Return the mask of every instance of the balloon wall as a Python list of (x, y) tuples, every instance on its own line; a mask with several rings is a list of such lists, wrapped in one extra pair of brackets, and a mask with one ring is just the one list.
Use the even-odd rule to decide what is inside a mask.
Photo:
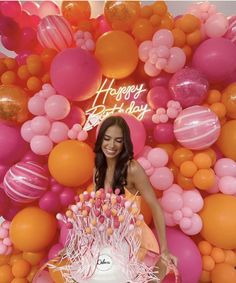
[[(15, 59), (2, 54), (0, 60), (0, 215), (3, 220), (0, 226), (0, 283), (30, 283), (42, 265), (56, 256), (65, 245), (69, 227), (56, 218), (56, 213), (66, 213), (68, 208), (84, 192), (93, 190), (92, 181), (94, 162), (93, 146), (95, 141), (97, 126), (102, 119), (111, 114), (122, 115), (130, 127), (135, 157), (144, 169), (154, 189), (163, 210), (167, 229), (167, 238), (170, 251), (178, 257), (178, 267), (183, 283), (236, 283), (236, 99), (236, 16), (227, 17), (210, 2), (192, 4), (179, 15), (173, 15), (164, 1), (151, 2), (127, 1), (107, 1), (99, 14), (92, 12), (93, 1), (61, 1), (60, 5), (51, 1), (0, 1), (0, 43), (6, 50), (15, 52)], [(64, 283), (59, 273), (44, 270), (35, 283)], [(143, 199), (141, 210), (147, 223), (155, 232), (149, 207)], [(173, 282), (166, 278), (165, 282)]]

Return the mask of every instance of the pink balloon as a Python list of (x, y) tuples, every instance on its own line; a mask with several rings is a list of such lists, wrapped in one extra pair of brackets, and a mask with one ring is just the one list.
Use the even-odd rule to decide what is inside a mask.
[(188, 190), (190, 191), (184, 191), (182, 195), (183, 201), (185, 206), (191, 208), (191, 209), (193, 212), (197, 212), (201, 210), (203, 207), (204, 202), (202, 197), (198, 191)]
[(34, 283), (54, 283), (54, 281), (52, 280), (48, 271), (43, 270), (35, 280), (34, 278)]
[(35, 95), (29, 99), (28, 104), (28, 108), (31, 113), (36, 116), (40, 115), (44, 115), (45, 113), (44, 105), (45, 103), (45, 99), (42, 97), (38, 95)]
[(180, 220), (179, 225), (182, 231), (184, 231), (191, 228), (192, 223), (190, 218), (184, 217)]
[(185, 227), (187, 228), (181, 227), (184, 233), (191, 236), (191, 235), (195, 235), (199, 233), (201, 231), (203, 223), (202, 225), (202, 221), (201, 218), (198, 214), (194, 214), (190, 220), (191, 222), (191, 226), (188, 228), (189, 227)]
[(153, 109), (156, 109), (162, 107), (166, 107), (168, 102), (171, 98), (171, 96), (167, 88), (162, 86), (156, 86), (152, 88), (151, 88), (148, 93), (147, 96), (147, 102), (149, 106)]
[(156, 68), (156, 66), (148, 61), (146, 61), (144, 65), (144, 69), (145, 73), (151, 77), (154, 77), (158, 75), (161, 71), (161, 69)]
[(31, 120), (27, 121), (21, 126), (21, 135), (24, 140), (28, 142), (30, 142), (32, 138), (33, 138), (35, 134), (32, 129), (31, 126)]
[(154, 148), (149, 151), (147, 158), (152, 165), (153, 166), (157, 168), (159, 167), (163, 167), (167, 165), (169, 157), (165, 150), (161, 148)]
[[(81, 101), (85, 100), (94, 96), (99, 87), (101, 83), (102, 77), (101, 68), (97, 60), (92, 54), (87, 51), (83, 50), (79, 48), (71, 48), (67, 49), (60, 53), (53, 59), (50, 72), (52, 84), (59, 94), (63, 95), (69, 99), (75, 101)], [(67, 66), (66, 68), (62, 68), (62, 66)]]
[(219, 189), (221, 192), (225, 194), (232, 195), (236, 194), (236, 177), (228, 176), (224, 176), (220, 178), (218, 183)]
[(224, 14), (220, 13), (216, 13), (216, 14), (211, 15), (207, 20), (204, 25), (205, 31), (207, 36), (211, 38), (220, 37), (222, 37), (226, 32), (228, 28), (229, 24), (227, 19)]
[(10, 165), (15, 163), (20, 160), (25, 153), (28, 149), (27, 143), (25, 142), (21, 136), (20, 129), (20, 127), (10, 126), (7, 125), (3, 123), (0, 123), (0, 164), (8, 164)]
[(236, 22), (236, 16), (232, 16), (228, 18), (228, 20), (229, 26), (227, 31), (225, 35), (223, 36), (226, 38), (230, 40), (234, 43), (236, 40), (236, 28), (235, 30)]
[(156, 125), (154, 129), (153, 135), (156, 142), (159, 143), (171, 143), (175, 141), (175, 136), (173, 130), (173, 124), (170, 122), (166, 122), (168, 123), (161, 123)]
[(63, 248), (62, 244), (58, 243), (54, 245), (50, 248), (48, 255), (48, 259), (50, 260), (57, 257), (59, 252), (63, 249)]
[(158, 30), (153, 36), (152, 41), (154, 46), (159, 46), (163, 45), (169, 47), (169, 48), (173, 46), (174, 40), (173, 36), (170, 30), (166, 29), (160, 29), (162, 30)]
[(165, 211), (164, 212), (165, 224), (168, 226), (176, 226), (176, 224), (172, 216), (172, 214)]
[(47, 158), (45, 156), (41, 156), (37, 155), (30, 150), (26, 152), (26, 153), (21, 160), (21, 161), (25, 161), (25, 162), (29, 161), (33, 161), (37, 163), (43, 164), (47, 163)]
[(66, 207), (74, 202), (75, 194), (74, 190), (70, 188), (66, 188), (68, 187), (64, 188), (62, 192), (61, 191), (59, 198), (60, 196), (60, 199), (62, 206)]
[(183, 189), (178, 185), (176, 184), (171, 185), (168, 189), (169, 190), (164, 191), (163, 194), (164, 195), (170, 192), (174, 192), (179, 194), (182, 195), (183, 191)]
[(154, 172), (150, 177), (150, 181), (154, 188), (160, 190), (165, 190), (169, 188), (173, 183), (174, 179), (173, 173), (171, 171), (168, 167), (162, 167), (158, 168), (155, 168)]
[(70, 104), (69, 102), (64, 96), (60, 95), (51, 95), (46, 101), (44, 107), (46, 113), (48, 117), (55, 120), (59, 120), (63, 119), (69, 114), (70, 110)]
[(66, 244), (67, 238), (70, 230), (68, 229), (64, 223), (62, 223), (60, 232), (59, 241), (63, 246), (63, 248)]
[(182, 208), (183, 206), (183, 200), (180, 194), (173, 192), (168, 192), (162, 196), (161, 201), (161, 205), (164, 210), (169, 213), (173, 213), (173, 212)]
[(236, 162), (233, 160), (229, 158), (221, 158), (217, 160), (214, 166), (214, 170), (217, 176), (220, 177), (227, 176), (231, 176), (236, 177)]
[(50, 15), (45, 17), (40, 21), (40, 22), (37, 28), (37, 36), (38, 40), (42, 46), (46, 48), (50, 48), (54, 49), (58, 51), (61, 51), (72, 46), (74, 42), (73, 33), (69, 23), (68, 22), (64, 17), (57, 15)]
[(130, 130), (131, 138), (133, 145), (134, 156), (135, 156), (143, 150), (145, 144), (146, 138), (146, 132), (144, 127), (141, 121), (137, 120), (134, 116), (124, 113), (119, 113), (116, 115), (120, 116), (125, 119), (125, 120), (128, 125)]
[(236, 47), (229, 39), (223, 38), (213, 38), (205, 41), (198, 46), (193, 55), (192, 62), (192, 66), (201, 72), (205, 75), (209, 82), (212, 83), (223, 82), (231, 73), (235, 71), (236, 67)]
[(0, 6), (0, 10), (2, 14), (3, 15), (11, 18), (15, 18), (21, 14), (21, 4), (17, 1), (2, 1), (1, 5)]
[(10, 202), (9, 199), (5, 193), (2, 187), (0, 187), (0, 215), (2, 215), (6, 212), (7, 212)]
[(27, 2), (23, 2), (22, 5), (22, 10), (26, 11), (27, 12), (31, 15), (38, 15), (39, 4), (32, 1), (25, 1)]
[(37, 116), (33, 118), (30, 123), (30, 126), (34, 134), (39, 135), (46, 135), (48, 134), (51, 127), (51, 124), (47, 117), (41, 116)]
[(59, 195), (58, 193), (52, 191), (48, 191), (40, 198), (39, 203), (39, 207), (44, 210), (50, 213), (55, 213), (53, 214), (60, 212), (62, 207), (61, 204), (60, 200)]
[(84, 125), (86, 121), (86, 117), (84, 111), (79, 107), (75, 105), (72, 105), (71, 108), (70, 113), (61, 121), (64, 122), (70, 128), (72, 128), (74, 124), (80, 124), (82, 126)]
[(168, 245), (170, 252), (178, 258), (178, 269), (181, 275), (182, 283), (198, 283), (201, 275), (202, 269), (202, 262), (200, 253), (196, 245), (192, 239), (184, 234), (184, 233), (173, 228), (167, 228), (167, 239)]
[(177, 140), (181, 145), (187, 148), (197, 150), (208, 148), (210, 146), (216, 141), (219, 136), (220, 132), (220, 124), (218, 118), (215, 113), (210, 110), (209, 108), (201, 106), (193, 106), (183, 110), (174, 121), (174, 133)]
[(186, 60), (186, 56), (184, 52), (181, 48), (177, 47), (172, 47), (170, 50), (170, 56), (167, 62), (167, 65), (163, 68), (164, 70), (165, 71), (169, 73), (174, 73), (183, 68), (185, 64)]
[(139, 51), (139, 57), (141, 61), (146, 62), (148, 60), (149, 56), (149, 52), (152, 47), (153, 47), (152, 42), (153, 41), (146, 41), (142, 42), (139, 46), (138, 53)]
[(157, 86), (161, 86), (165, 87), (168, 86), (169, 81), (172, 76), (172, 74), (167, 73), (163, 71), (157, 76), (158, 77), (152, 78), (149, 80), (149, 87), (152, 88)]
[(111, 29), (104, 16), (105, 15), (101, 15), (96, 19), (98, 23), (97, 29), (96, 31), (98, 36), (99, 36), (105, 33), (106, 32), (111, 31)]
[(54, 143), (58, 143), (64, 141), (68, 139), (68, 133), (69, 129), (67, 125), (65, 123), (57, 121), (58, 122), (53, 122), (49, 133), (49, 137)]
[(30, 144), (31, 150), (35, 153), (39, 155), (45, 155), (49, 154), (53, 147), (53, 143), (49, 137), (48, 136), (40, 135), (35, 135), (31, 140)]
[(57, 4), (52, 1), (42, 1), (44, 2), (40, 2), (40, 6), (38, 12), (39, 17), (42, 18), (43, 18), (49, 15), (56, 15), (60, 14), (60, 9), (57, 5)]
[(191, 106), (202, 103), (206, 99), (208, 91), (209, 84), (205, 77), (198, 71), (192, 68), (185, 68), (180, 70), (170, 79), (169, 84), (169, 88), (170, 94), (173, 100), (180, 102), (181, 106), (185, 108)]

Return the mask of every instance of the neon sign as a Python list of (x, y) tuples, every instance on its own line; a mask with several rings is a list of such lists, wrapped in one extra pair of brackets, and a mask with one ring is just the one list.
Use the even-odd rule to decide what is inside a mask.
[[(146, 103), (137, 105), (137, 100), (140, 96), (140, 95), (146, 91), (143, 84), (138, 85), (122, 86), (117, 89), (113, 88), (115, 80), (113, 78), (110, 82), (108, 79), (105, 79), (101, 87), (97, 92), (92, 105), (90, 109), (87, 109), (85, 113), (88, 117), (84, 126), (84, 130), (89, 131), (100, 123), (104, 118), (117, 112), (124, 113), (133, 114), (138, 120), (142, 120), (145, 114), (151, 110)], [(109, 96), (113, 97), (116, 101), (112, 107), (105, 106), (107, 100)], [(97, 104), (98, 100), (102, 98), (102, 104)], [(129, 103), (128, 108), (124, 103)]]

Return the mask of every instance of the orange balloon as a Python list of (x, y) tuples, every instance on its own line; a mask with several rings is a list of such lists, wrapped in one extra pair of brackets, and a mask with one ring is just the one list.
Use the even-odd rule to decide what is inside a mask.
[(34, 76), (38, 76), (38, 75), (42, 74), (43, 68), (43, 63), (40, 56), (39, 55), (31, 54), (33, 55), (29, 55), (26, 60), (27, 67), (30, 74)]
[(186, 33), (191, 33), (195, 31), (196, 29), (200, 29), (201, 25), (200, 19), (195, 16), (190, 14), (186, 14), (180, 18), (177, 19), (175, 23), (175, 25), (176, 27), (181, 29), (182, 30)]
[(12, 268), (12, 272), (15, 277), (23, 278), (24, 277), (28, 276), (28, 273), (29, 275), (31, 269), (31, 265), (26, 260), (22, 259), (17, 261), (13, 264)]
[(186, 36), (184, 32), (180, 29), (178, 28), (176, 28), (171, 31), (173, 35), (174, 39), (174, 46), (181, 47), (183, 47), (185, 45), (186, 41)]
[(213, 247), (212, 246), (211, 244), (206, 241), (200, 241), (198, 244), (198, 248), (201, 254), (204, 255), (210, 255)]
[(220, 263), (222, 264), (217, 264), (214, 270), (212, 271), (211, 276), (212, 283), (235, 283), (236, 281), (236, 271), (234, 267), (230, 265), (225, 263)]
[(205, 256), (206, 255), (202, 256), (202, 260), (203, 270), (210, 271), (212, 271), (214, 269), (215, 265), (215, 263), (212, 257), (207, 255)]
[(211, 104), (213, 103), (220, 102), (221, 98), (221, 92), (215, 89), (210, 90), (208, 92), (207, 103)]
[(220, 102), (216, 102), (216, 103), (211, 104), (209, 108), (214, 112), (215, 112), (215, 113), (218, 117), (220, 119), (224, 118), (226, 114), (226, 108), (224, 104)]
[(211, 273), (207, 271), (203, 270), (201, 274), (200, 281), (198, 282), (205, 283), (210, 283), (211, 281)]
[(231, 120), (227, 122), (221, 127), (221, 130), (220, 135), (217, 141), (217, 144), (219, 148), (224, 155), (224, 156), (232, 159), (236, 161), (236, 120)]
[(56, 220), (54, 216), (41, 209), (37, 207), (27, 207), (22, 210), (16, 214), (11, 223), (10, 230), (10, 238), (16, 248), (23, 251), (28, 252), (38, 252), (44, 250), (53, 240), (56, 234), (57, 230), (57, 224)]
[(138, 64), (138, 48), (133, 38), (128, 34), (122, 31), (111, 31), (104, 34), (97, 39), (96, 46), (95, 55), (101, 65), (103, 75), (109, 78), (120, 79), (127, 77), (132, 73), (133, 73), (136, 68)]
[(10, 282), (13, 283), (29, 283), (29, 281), (25, 278), (15, 278)]
[(136, 39), (140, 42), (142, 42), (146, 40), (151, 40), (153, 35), (155, 31), (155, 30), (152, 25), (151, 21), (150, 21), (147, 19), (143, 19), (139, 18), (135, 23), (133, 28), (132, 33), (135, 38)]
[(219, 248), (228, 249), (235, 249), (236, 247), (236, 212), (236, 198), (233, 196), (221, 194), (216, 194), (205, 197), (204, 201), (204, 205), (203, 209), (199, 213), (202, 219), (203, 223), (203, 227), (201, 231), (201, 236), (207, 241), (215, 246)]
[(186, 39), (186, 43), (190, 46), (195, 46), (201, 43), (202, 38), (202, 34), (200, 30), (198, 29), (196, 29), (196, 30), (189, 34), (187, 34)]
[(22, 80), (25, 80), (29, 79), (31, 75), (28, 70), (27, 65), (22, 65), (18, 68), (17, 73), (18, 77)]
[(236, 119), (236, 99), (235, 101), (236, 93), (236, 83), (232, 83), (225, 89), (222, 95), (221, 101), (225, 106), (226, 107), (227, 115), (228, 116), (233, 119)]
[(18, 65), (16, 60), (17, 59), (8, 57), (3, 59), (4, 63), (8, 70), (12, 70), (16, 69), (17, 65)]
[[(49, 266), (49, 273), (51, 277), (55, 283), (65, 283), (64, 278), (63, 280), (62, 272), (61, 274), (60, 270), (56, 270), (55, 268), (50, 268)], [(59, 267), (60, 266), (62, 266), (69, 263), (65, 260), (62, 260), (62, 261), (58, 263), (52, 262), (52, 264)]]
[(6, 264), (7, 265), (4, 265), (0, 266), (0, 282), (3, 283), (10, 283), (11, 281), (14, 277), (12, 273), (11, 268), (10, 266)]
[(1, 77), (1, 83), (6, 85), (9, 84), (15, 84), (17, 79), (16, 73), (13, 71), (7, 71), (3, 73)]
[(10, 257), (10, 255), (0, 255), (0, 266), (4, 265), (5, 264), (9, 263)]
[(177, 181), (176, 181), (177, 183), (182, 189), (187, 190), (194, 189), (194, 185), (192, 179), (193, 178), (189, 178), (184, 176), (180, 173), (178, 173), (177, 177)]
[(214, 259), (215, 263), (223, 263), (225, 260), (225, 255), (224, 251), (220, 248), (215, 247), (212, 249), (211, 256)]
[(215, 174), (213, 169), (200, 169), (194, 174), (193, 179), (193, 183), (198, 189), (203, 190), (207, 190), (211, 188), (215, 183)]
[(193, 176), (197, 171), (198, 169), (196, 165), (193, 161), (185, 161), (181, 164), (180, 169), (180, 173), (184, 176), (189, 178), (193, 177)]
[(194, 155), (192, 151), (188, 149), (181, 147), (177, 149), (176, 149), (173, 154), (172, 159), (175, 164), (179, 167), (184, 161), (191, 161)]
[(193, 161), (198, 168), (201, 169), (209, 169), (212, 165), (212, 161), (210, 157), (207, 153), (198, 153), (193, 157)]
[(65, 19), (67, 19), (71, 25), (78, 26), (78, 24), (82, 21), (87, 20), (90, 18), (91, 14), (91, 8), (89, 2), (90, 1), (63, 1), (61, 7), (62, 13)]
[(51, 174), (56, 181), (61, 184), (65, 186), (73, 187), (77, 187), (83, 184), (88, 181), (92, 177), (94, 165), (94, 154), (90, 146), (83, 142), (72, 140), (67, 140), (56, 145), (50, 153), (48, 161), (48, 167)]
[(42, 259), (46, 257), (46, 253), (45, 251), (41, 251), (39, 252), (34, 252), (36, 253), (30, 252), (23, 252), (22, 258), (28, 262), (33, 266), (39, 264)]
[(175, 146), (172, 144), (158, 144), (155, 146), (163, 149), (164, 149), (168, 155), (171, 160), (171, 158), (175, 150)]
[(236, 253), (234, 251), (230, 250), (226, 250), (224, 251), (225, 253), (225, 263), (229, 264), (233, 266), (235, 266), (236, 264)]
[(132, 28), (135, 22), (138, 18), (141, 11), (141, 5), (139, 1), (106, 1), (105, 3), (104, 12), (105, 18), (112, 28), (114, 30), (130, 31)]
[(155, 14), (162, 16), (163, 16), (168, 12), (168, 8), (165, 2), (163, 1), (157, 1), (155, 2), (151, 5), (154, 13)]
[(29, 97), (25, 91), (21, 88), (17, 86), (11, 85), (1, 85), (0, 88), (0, 120), (1, 120), (13, 123), (18, 123), (16, 124), (22, 123), (29, 119), (28, 103)]

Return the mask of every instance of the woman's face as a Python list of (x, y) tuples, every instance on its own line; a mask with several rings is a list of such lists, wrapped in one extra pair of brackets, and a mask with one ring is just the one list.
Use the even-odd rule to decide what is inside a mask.
[(102, 150), (107, 159), (108, 158), (112, 159), (118, 157), (118, 156), (121, 152), (123, 148), (124, 141), (123, 140), (123, 134), (122, 130), (119, 126), (115, 125), (113, 125), (108, 128), (105, 133), (102, 144)]

